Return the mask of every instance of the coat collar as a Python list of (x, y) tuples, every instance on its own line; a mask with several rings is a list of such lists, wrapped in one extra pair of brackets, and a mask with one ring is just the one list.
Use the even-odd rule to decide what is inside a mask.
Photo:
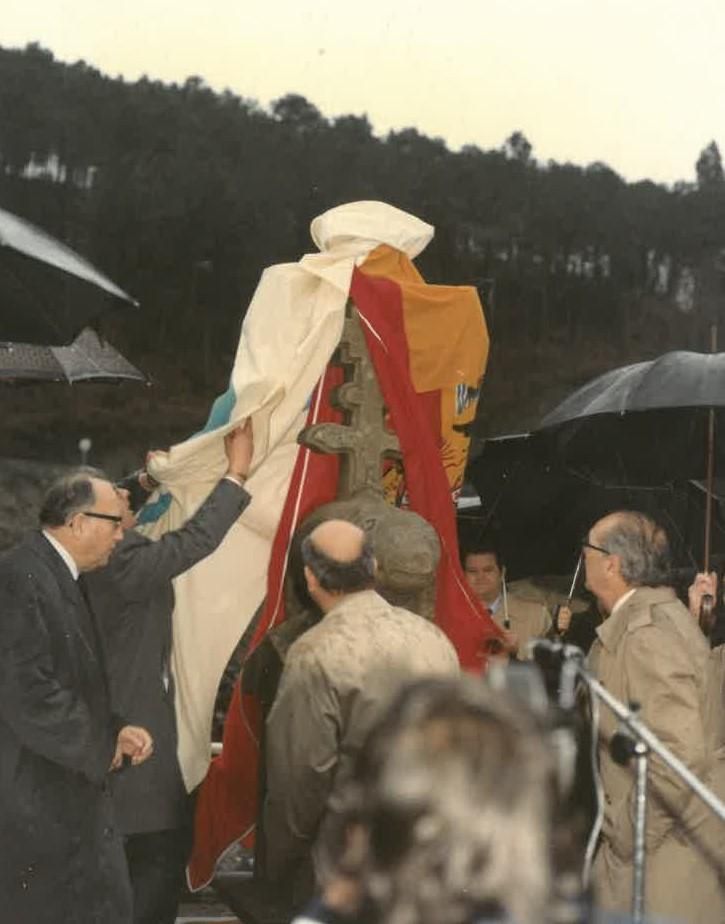
[(58, 540), (47, 530), (42, 530), (43, 536), (59, 555), (68, 568), (74, 580), (77, 580), (79, 576), (79, 570), (77, 565), (70, 552), (64, 547), (62, 543)]
[(97, 660), (97, 644), (96, 631), (93, 624), (93, 617), (85, 601), (78, 583), (73, 577), (67, 565), (58, 552), (42, 533), (38, 531), (31, 534), (26, 541), (28, 547), (49, 569), (57, 580), (61, 592), (66, 600), (71, 606), (68, 611), (68, 623), (78, 635), (93, 660)]
[(42, 533), (41, 531), (35, 531), (28, 536), (26, 543), (30, 550), (47, 565), (57, 579), (64, 596), (77, 605), (79, 601), (79, 590), (75, 581), (72, 576), (68, 567), (57, 551)]
[(633, 631), (638, 628), (652, 623), (651, 608), (658, 604), (674, 602), (678, 599), (673, 589), (669, 587), (638, 587), (625, 603), (612, 615), (607, 618), (596, 630), (599, 637), (604, 647), (611, 651), (616, 647), (625, 633)]
[(337, 603), (329, 610), (325, 613), (325, 617), (342, 610), (346, 612), (351, 612), (361, 607), (370, 606), (373, 602), (382, 601), (385, 605), (389, 604), (372, 588), (356, 591), (343, 595)]

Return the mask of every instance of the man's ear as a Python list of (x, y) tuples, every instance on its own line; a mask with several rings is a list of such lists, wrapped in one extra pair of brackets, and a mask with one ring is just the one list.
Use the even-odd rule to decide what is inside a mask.
[(307, 588), (312, 597), (319, 588), (319, 582), (310, 568), (306, 565), (304, 565), (303, 571)]
[(81, 535), (83, 528), (82, 523), (84, 519), (81, 514), (75, 514), (66, 524), (70, 530), (72, 535), (77, 538)]
[(605, 563), (605, 572), (611, 576), (621, 577), (621, 560), (619, 555), (611, 554), (608, 557)]

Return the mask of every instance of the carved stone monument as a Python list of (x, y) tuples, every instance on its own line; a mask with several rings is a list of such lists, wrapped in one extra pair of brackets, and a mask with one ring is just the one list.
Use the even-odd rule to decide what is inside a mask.
[(292, 540), (285, 582), (285, 620), (269, 632), (245, 664), (243, 683), (245, 691), (255, 693), (268, 708), (272, 704), (288, 647), (320, 618), (320, 613), (306, 591), (300, 549), (302, 540), (323, 520), (338, 518), (349, 520), (364, 529), (371, 539), (378, 565), (377, 589), (392, 605), (401, 606), (430, 619), (434, 616), (436, 573), (440, 556), (440, 543), (436, 532), (430, 524), (416, 513), (394, 507), (384, 500), (382, 484), (383, 463), (387, 459), (402, 460), (398, 439), (386, 426), (387, 411), (368, 351), (359, 316), (352, 301), (348, 301), (341, 343), (332, 361), (344, 369), (344, 381), (332, 394), (331, 401), (344, 414), (345, 422), (313, 425), (302, 430), (297, 440), (312, 451), (342, 454), (337, 499), (314, 510), (299, 527)]
[(397, 437), (386, 426), (387, 411), (367, 348), (359, 316), (353, 303), (349, 300), (338, 356), (334, 359), (344, 370), (345, 380), (332, 395), (332, 402), (345, 415), (345, 424), (324, 423), (305, 428), (298, 437), (300, 443), (314, 451), (342, 454), (337, 500), (316, 509), (301, 526), (300, 535), (306, 535), (323, 520), (337, 518), (349, 519), (365, 530), (371, 538), (378, 563), (378, 591), (395, 605), (403, 606), (428, 618), (434, 615), (435, 579), (440, 553), (439, 540), (433, 527), (418, 514), (391, 506), (383, 498), (382, 480), (384, 460), (402, 458)]

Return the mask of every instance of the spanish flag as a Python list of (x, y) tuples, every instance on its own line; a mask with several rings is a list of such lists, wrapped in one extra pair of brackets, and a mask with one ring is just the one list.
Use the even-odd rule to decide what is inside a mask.
[[(489, 342), (481, 303), (473, 287), (428, 285), (405, 253), (388, 243), (372, 248), (352, 271), (348, 295), (357, 311), (392, 426), (402, 449), (402, 465), (391, 465), (382, 477), (387, 501), (410, 508), (431, 523), (438, 533), (442, 552), (437, 576), (436, 621), (455, 645), (463, 668), (478, 672), (484, 667), (486, 645), (498, 632), (489, 615), (468, 588), (459, 563), (455, 518), (455, 497), (460, 489), (469, 445), (469, 427), (474, 418), (488, 355)], [(243, 692), (238, 681), (227, 715), (221, 755), (213, 760), (197, 800), (195, 844), (187, 875), (191, 889), (201, 888), (211, 880), (218, 859), (235, 843), (252, 846), (258, 809), (258, 767), (262, 709), (254, 697)], [(291, 536), (310, 511), (336, 498), (339, 457), (314, 453), (301, 446), (297, 454), (269, 562), (266, 599), (249, 650), (253, 651), (269, 630), (285, 619), (283, 585)], [(343, 422), (330, 400), (333, 389), (343, 381), (343, 370), (331, 360), (313, 392), (306, 423)]]

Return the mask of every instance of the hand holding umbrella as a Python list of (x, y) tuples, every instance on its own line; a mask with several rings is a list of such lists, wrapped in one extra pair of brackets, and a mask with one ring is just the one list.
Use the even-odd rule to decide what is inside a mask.
[(693, 582), (688, 589), (688, 601), (690, 613), (699, 621), (704, 633), (709, 636), (712, 629), (714, 602), (717, 598), (717, 591), (718, 581), (716, 572), (712, 571), (708, 573), (702, 572), (697, 574)]

